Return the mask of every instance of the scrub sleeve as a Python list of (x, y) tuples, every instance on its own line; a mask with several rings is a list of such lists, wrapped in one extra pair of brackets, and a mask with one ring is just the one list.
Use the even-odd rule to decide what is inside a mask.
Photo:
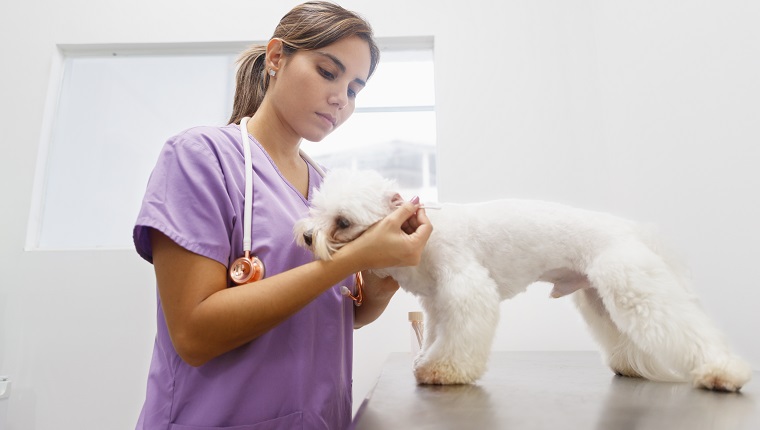
[[(353, 278), (348, 278), (324, 293), (292, 317), (253, 341), (197, 367), (190, 366), (180, 359), (172, 345), (158, 296), (157, 332), (148, 378), (146, 398), (136, 429), (189, 430), (233, 428), (237, 430), (286, 429), (342, 429), (351, 426), (351, 381), (353, 305), (340, 294), (341, 285), (353, 286)], [(244, 194), (244, 155), (238, 125), (222, 127), (198, 127), (190, 129), (168, 140), (151, 175), (133, 234), (136, 250), (146, 261), (153, 262), (148, 230), (157, 229), (187, 250), (219, 262), (226, 267), (242, 254)], [(308, 200), (286, 181), (261, 145), (249, 136), (253, 160), (253, 252), (266, 263), (267, 277), (313, 261), (312, 255), (296, 245), (292, 235), (294, 222), (308, 215)], [(322, 178), (310, 167), (309, 179), (310, 189), (318, 187)], [(256, 288), (255, 283), (247, 285), (232, 288)]]

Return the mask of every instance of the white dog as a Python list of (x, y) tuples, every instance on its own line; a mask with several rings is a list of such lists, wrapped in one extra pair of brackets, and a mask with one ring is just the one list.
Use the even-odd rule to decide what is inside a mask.
[[(540, 201), (502, 200), (476, 204), (444, 204), (439, 211), (427, 211), (434, 228), (418, 266), (393, 268), (376, 271), (379, 276), (392, 276), (402, 288), (417, 296), (426, 316), (424, 345), (415, 360), (414, 373), (419, 384), (449, 384), (472, 383), (484, 373), (499, 316), (499, 303), (523, 291), (537, 280), (553, 283), (552, 297), (573, 294), (577, 305), (603, 351), (607, 363), (616, 374), (662, 381), (692, 381), (695, 386), (722, 391), (737, 391), (751, 378), (752, 368), (728, 348), (722, 336), (703, 311), (680, 268), (664, 255), (656, 240), (637, 224), (613, 216)], [(397, 208), (400, 200), (395, 184), (372, 171), (333, 170), (313, 197), (310, 216), (295, 225), (296, 241), (323, 260)]]

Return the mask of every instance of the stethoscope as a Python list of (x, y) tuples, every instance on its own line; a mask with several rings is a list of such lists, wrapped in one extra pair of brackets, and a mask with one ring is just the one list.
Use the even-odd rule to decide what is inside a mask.
[[(253, 190), (252, 159), (247, 124), (249, 117), (243, 117), (240, 122), (241, 140), (244, 149), (245, 167), (244, 215), (243, 234), (243, 249), (244, 255), (233, 262), (229, 269), (229, 275), (234, 285), (240, 285), (255, 282), (265, 277), (266, 271), (264, 263), (256, 256), (251, 254), (252, 244), (252, 234), (251, 230), (252, 218), (252, 194)], [(361, 305), (363, 298), (362, 290), (363, 282), (361, 272), (356, 272), (355, 281), (358, 293), (354, 296), (346, 286), (341, 289), (343, 294), (355, 301), (356, 305)], [(317, 163), (301, 150), (299, 155), (318, 172), (324, 179), (325, 173)]]

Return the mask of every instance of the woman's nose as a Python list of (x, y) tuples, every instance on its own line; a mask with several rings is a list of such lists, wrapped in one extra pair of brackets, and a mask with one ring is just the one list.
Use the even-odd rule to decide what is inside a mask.
[(347, 92), (338, 90), (330, 96), (329, 101), (330, 105), (335, 105), (339, 110), (343, 109), (348, 103), (348, 99)]

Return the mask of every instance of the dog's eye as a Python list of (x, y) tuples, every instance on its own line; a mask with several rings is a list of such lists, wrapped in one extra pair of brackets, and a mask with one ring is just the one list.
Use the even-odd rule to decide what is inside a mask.
[(336, 220), (336, 224), (338, 228), (343, 229), (350, 227), (350, 221), (344, 217), (338, 217)]

